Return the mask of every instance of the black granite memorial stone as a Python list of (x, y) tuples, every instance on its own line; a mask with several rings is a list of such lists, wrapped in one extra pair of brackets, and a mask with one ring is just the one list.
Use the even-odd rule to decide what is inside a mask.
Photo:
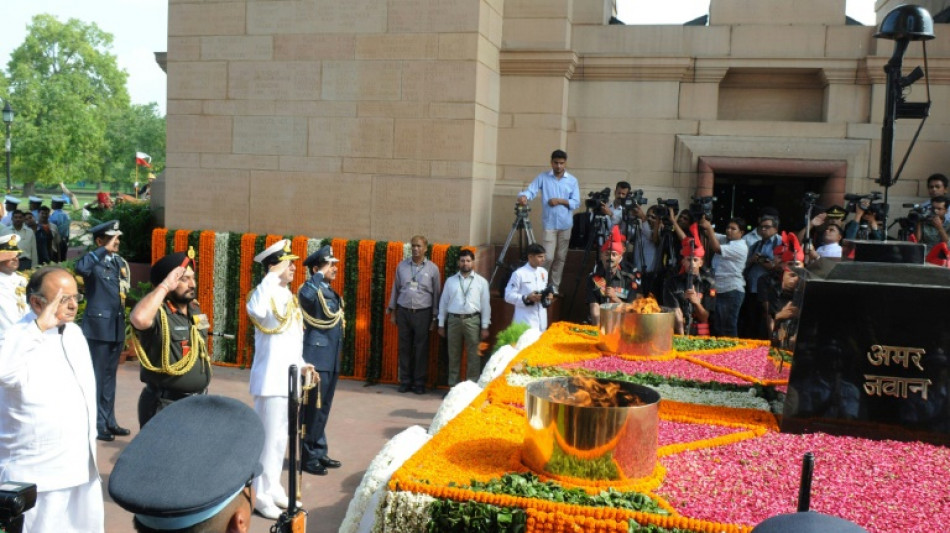
[(950, 444), (950, 278), (950, 269), (921, 265), (840, 262), (805, 283), (798, 332), (781, 427), (783, 432), (806, 432), (819, 431), (872, 438), (885, 438)]

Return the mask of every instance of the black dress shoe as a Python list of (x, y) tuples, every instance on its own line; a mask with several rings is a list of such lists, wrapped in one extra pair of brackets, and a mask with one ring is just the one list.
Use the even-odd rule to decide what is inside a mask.
[(110, 442), (115, 440), (115, 438), (113, 434), (109, 433), (98, 433), (96, 438), (101, 441)]
[(132, 432), (128, 429), (124, 428), (120, 426), (116, 426), (107, 428), (109, 433), (115, 436), (129, 436)]
[(328, 456), (325, 456), (319, 459), (320, 465), (327, 468), (338, 468), (342, 466), (341, 462), (337, 460), (329, 458)]
[(409, 392), (410, 388), (410, 386), (406, 384), (401, 384), (398, 389), (399, 394), (400, 393), (404, 393)]
[(413, 393), (420, 395), (425, 394), (425, 387), (423, 386), (417, 386), (413, 388)]
[(316, 465), (306, 464), (302, 466), (302, 470), (307, 473), (322, 476), (329, 474), (327, 468), (318, 462)]

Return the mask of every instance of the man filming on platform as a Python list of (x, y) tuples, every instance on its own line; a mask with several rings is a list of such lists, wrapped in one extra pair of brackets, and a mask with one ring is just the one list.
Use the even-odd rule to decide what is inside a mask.
[[(625, 201), (632, 189), (631, 185), (625, 181), (621, 181), (616, 184), (614, 194), (614, 200), (609, 204), (603, 204), (600, 208), (600, 214), (608, 217), (611, 226), (619, 226), (622, 220), (623, 212)], [(639, 210), (638, 204), (635, 209)]]
[(950, 240), (950, 223), (946, 222), (945, 219), (947, 213), (948, 199), (945, 195), (940, 197), (935, 197), (931, 199), (931, 215), (918, 223), (915, 236), (918, 242), (931, 246)]
[(551, 155), (551, 171), (544, 172), (535, 177), (526, 189), (519, 193), (517, 202), (521, 205), (526, 205), (539, 194), (543, 201), (542, 217), (544, 231), (543, 246), (550, 254), (550, 258), (545, 264), (545, 270), (551, 273), (550, 285), (557, 295), (567, 255), (573, 223), (572, 212), (580, 206), (580, 194), (577, 178), (566, 171), (567, 154), (562, 150), (555, 150)]
[(597, 268), (588, 278), (588, 301), (590, 314), (589, 319), (591, 325), (600, 325), (600, 304), (617, 303), (629, 303), (634, 300), (641, 286), (638, 276), (622, 270), (621, 265), (625, 247), (625, 238), (621, 233), (617, 225), (612, 228), (610, 237), (601, 248), (601, 267)]

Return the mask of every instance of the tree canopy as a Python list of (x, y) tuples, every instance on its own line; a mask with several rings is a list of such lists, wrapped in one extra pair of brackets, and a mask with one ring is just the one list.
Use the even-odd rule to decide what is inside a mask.
[(145, 151), (164, 159), (164, 118), (159, 116), (155, 105), (131, 106), (126, 86), (127, 73), (118, 66), (116, 58), (111, 52), (113, 37), (95, 24), (73, 19), (63, 23), (47, 13), (33, 18), (24, 41), (12, 54), (7, 66), (9, 99), (15, 111), (12, 164), (15, 180), (23, 182), (25, 191), (29, 191), (33, 184), (50, 185), (63, 181), (130, 182), (135, 169), (134, 155), (136, 151)]

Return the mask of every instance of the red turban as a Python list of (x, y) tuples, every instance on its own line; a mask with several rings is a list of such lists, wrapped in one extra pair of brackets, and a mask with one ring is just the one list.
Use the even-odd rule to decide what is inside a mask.
[(684, 238), (682, 242), (681, 253), (681, 257), (705, 257), (705, 250), (702, 245), (699, 235), (698, 227), (696, 223), (692, 223), (689, 228), (691, 235)]
[(601, 251), (615, 251), (618, 253), (623, 254), (625, 250), (624, 243), (626, 239), (621, 233), (618, 225), (613, 225), (610, 237), (605, 241), (601, 248)]
[(926, 262), (943, 267), (950, 267), (950, 250), (945, 242), (940, 242), (940, 243), (932, 247), (926, 257)]
[(804, 251), (797, 237), (794, 233), (787, 233), (783, 231), (781, 235), (782, 239), (782, 243), (776, 246), (773, 250), (773, 258), (785, 262), (790, 262), (795, 261), (800, 262), (804, 262)]

